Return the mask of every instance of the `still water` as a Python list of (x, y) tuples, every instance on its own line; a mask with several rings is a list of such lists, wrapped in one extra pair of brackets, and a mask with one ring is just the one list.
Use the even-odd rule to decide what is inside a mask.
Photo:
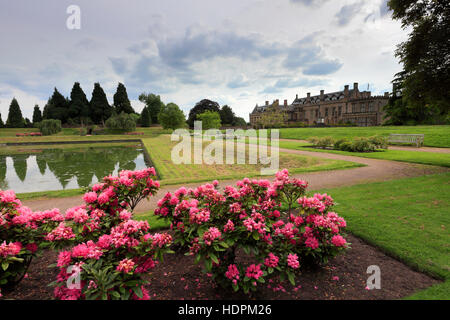
[(147, 167), (141, 146), (133, 145), (129, 146), (89, 147), (63, 148), (42, 149), (37, 148), (26, 152), (8, 155), (0, 155), (0, 189), (11, 189), (18, 193), (83, 188), (97, 182), (105, 176), (111, 174), (115, 175), (122, 170), (139, 170)]

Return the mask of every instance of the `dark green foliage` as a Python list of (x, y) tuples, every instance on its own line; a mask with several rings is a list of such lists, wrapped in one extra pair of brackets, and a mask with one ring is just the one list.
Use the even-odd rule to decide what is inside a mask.
[(2, 119), (1, 112), (0, 114), (0, 128), (4, 128), (4, 125), (5, 127), (3, 120)]
[(70, 101), (68, 113), (68, 117), (78, 122), (83, 124), (87, 122), (90, 115), (89, 101), (87, 100), (86, 96), (79, 83), (75, 82), (72, 89), (70, 97)]
[(208, 110), (203, 113), (197, 115), (197, 120), (198, 120), (202, 122), (202, 129), (204, 130), (215, 129), (219, 129), (221, 126), (221, 120), (220, 116), (218, 112), (213, 112)]
[(105, 93), (99, 83), (95, 83), (90, 103), (91, 117), (92, 121), (96, 124), (101, 124), (109, 118), (111, 117), (112, 113), (112, 108), (109, 104)]
[(231, 108), (227, 105), (223, 105), (219, 113), (220, 115), (221, 121), (223, 125), (233, 125), (235, 117), (235, 115)]
[(379, 149), (387, 149), (387, 138), (379, 136), (368, 137), (356, 137), (351, 140), (344, 138), (339, 139), (335, 140), (331, 137), (319, 137), (321, 138), (314, 137), (307, 139), (316, 147), (326, 149), (326, 148), (344, 151), (353, 152), (373, 152)]
[(247, 126), (247, 122), (241, 117), (235, 117), (233, 121), (232, 125), (236, 127), (245, 127)]
[(120, 115), (114, 114), (106, 121), (106, 127), (111, 130), (114, 130), (128, 132), (134, 131), (136, 128), (136, 122), (134, 118), (129, 114), (122, 112)]
[(40, 109), (38, 105), (35, 105), (33, 113), (33, 115), (32, 119), (33, 123), (38, 123), (42, 121), (42, 114)]
[(22, 128), (26, 125), (25, 124), (20, 107), (16, 99), (14, 97), (10, 105), (9, 112), (7, 120), (6, 125), (9, 128)]
[(134, 109), (133, 109), (129, 100), (125, 86), (121, 83), (119, 83), (117, 89), (117, 90), (114, 96), (114, 104), (115, 110), (117, 114), (122, 114), (120, 113), (124, 112), (128, 114), (134, 113)]
[(69, 102), (55, 87), (53, 95), (49, 99), (45, 107), (43, 113), (43, 119), (54, 119), (61, 120), (62, 123), (66, 123), (69, 118)]
[(403, 97), (395, 97), (386, 109), (387, 113), (393, 120), (389, 123), (396, 124), (443, 123), (449, 118), (450, 92), (450, 43), (449, 39), (450, 21), (450, 2), (446, 0), (425, 0), (421, 1), (401, 0), (389, 0), (388, 5), (393, 11), (393, 18), (402, 22), (402, 28), (409, 28), (411, 32), (407, 40), (398, 46), (396, 54), (403, 66), (403, 71), (397, 74), (396, 84)]
[(57, 133), (61, 131), (61, 122), (60, 120), (52, 119), (47, 119), (37, 124), (37, 125), (41, 133), (45, 136), (52, 135)]
[(197, 115), (204, 113), (206, 111), (210, 111), (219, 113), (220, 111), (220, 107), (218, 103), (207, 99), (204, 99), (199, 102), (190, 110), (189, 115), (187, 122), (190, 128), (194, 127), (194, 123), (197, 119)]
[(186, 119), (184, 114), (182, 110), (177, 105), (173, 103), (169, 103), (168, 105), (163, 107), (160, 112), (158, 116), (159, 122), (163, 127), (165, 129), (171, 129), (176, 130), (174, 129), (182, 128), (186, 126)]
[(159, 124), (158, 115), (164, 106), (164, 104), (161, 100), (160, 96), (151, 93), (147, 94), (148, 93), (143, 93), (139, 96), (139, 100), (144, 103), (148, 109), (148, 112), (151, 119), (151, 123), (154, 124)]
[(148, 108), (149, 107), (144, 107), (142, 111), (140, 120), (141, 122), (142, 127), (149, 127), (152, 122)]
[(27, 118), (25, 118), (25, 127), (28, 128), (33, 128), (33, 125), (31, 121)]

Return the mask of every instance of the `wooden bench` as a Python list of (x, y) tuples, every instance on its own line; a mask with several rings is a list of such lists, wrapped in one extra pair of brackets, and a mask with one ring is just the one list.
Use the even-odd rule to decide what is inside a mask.
[(423, 146), (424, 140), (424, 134), (390, 134), (388, 141), (390, 143), (402, 143), (415, 144), (418, 148), (422, 146)]

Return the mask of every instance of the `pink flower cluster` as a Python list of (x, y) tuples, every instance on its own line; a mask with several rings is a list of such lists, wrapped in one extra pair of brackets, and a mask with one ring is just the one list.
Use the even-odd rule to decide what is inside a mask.
[(11, 243), (7, 244), (5, 240), (1, 245), (0, 243), (0, 257), (4, 257), (5, 258), (9, 256), (14, 256), (18, 254), (22, 248), (22, 244), (19, 242)]
[(230, 232), (234, 231), (235, 227), (234, 229), (234, 224), (231, 220), (227, 220), (229, 221), (225, 224), (224, 228), (224, 232)]
[(298, 258), (297, 254), (288, 254), (287, 261), (288, 266), (294, 269), (298, 269), (300, 266), (298, 259)]
[(234, 264), (230, 264), (232, 265), (229, 265), (226, 273), (225, 274), (226, 277), (232, 281), (232, 283), (236, 285), (240, 278), (240, 273), (236, 265)]
[(120, 261), (119, 264), (116, 269), (117, 271), (127, 273), (132, 272), (135, 265), (135, 263), (130, 259), (124, 259)]
[(345, 247), (347, 243), (347, 241), (340, 235), (336, 235), (332, 237), (332, 243), (337, 247)]
[(263, 272), (261, 269), (261, 264), (255, 265), (256, 264), (251, 264), (246, 270), (246, 277), (256, 279), (254, 280), (258, 280), (263, 274)]
[(71, 227), (66, 226), (64, 222), (61, 222), (58, 226), (58, 227), (51, 231), (45, 238), (45, 240), (50, 241), (69, 240), (75, 238), (76, 236)]
[(268, 257), (265, 259), (264, 264), (265, 266), (270, 268), (274, 268), (278, 266), (279, 258), (275, 255), (273, 253), (269, 253)]
[(203, 235), (203, 240), (206, 245), (210, 246), (214, 240), (215, 240), (221, 237), (221, 232), (215, 227), (210, 227)]

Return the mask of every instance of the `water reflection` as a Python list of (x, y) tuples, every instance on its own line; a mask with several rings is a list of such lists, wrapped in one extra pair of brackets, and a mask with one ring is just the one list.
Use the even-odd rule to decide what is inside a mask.
[(131, 170), (142, 169), (146, 167), (142, 149), (138, 147), (93, 147), (76, 149), (48, 149), (34, 150), (26, 154), (8, 155), (0, 155), (0, 189), (13, 189), (18, 193), (40, 191), (68, 189), (86, 187), (104, 177), (110, 174), (116, 174), (121, 170)]

